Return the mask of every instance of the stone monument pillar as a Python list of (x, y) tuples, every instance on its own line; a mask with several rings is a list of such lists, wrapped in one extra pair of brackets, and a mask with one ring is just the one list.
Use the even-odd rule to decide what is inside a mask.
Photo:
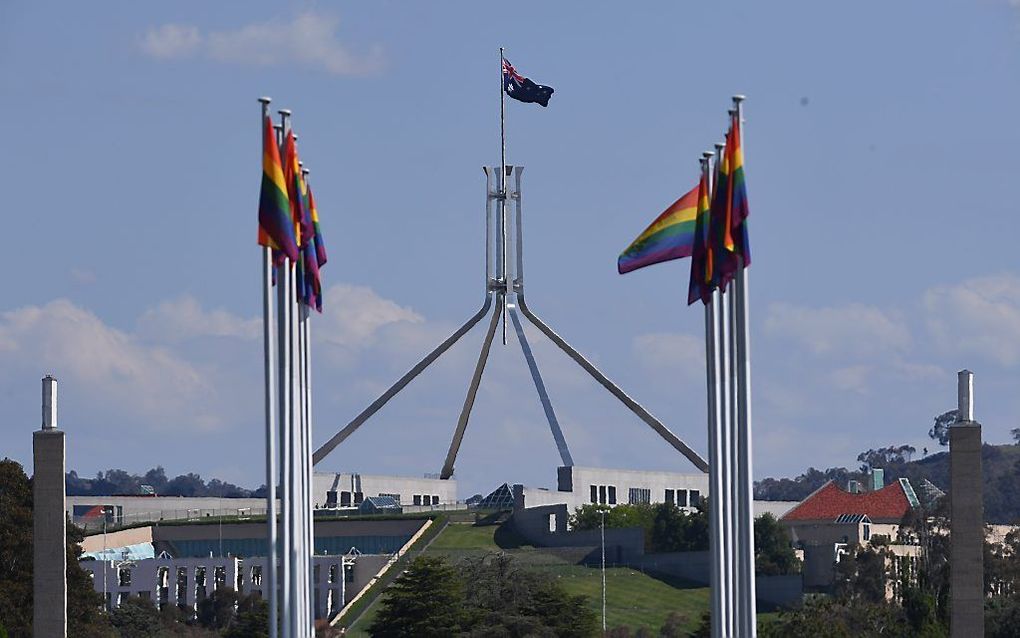
[(973, 373), (967, 370), (958, 372), (958, 421), (949, 427), (950, 438), (951, 562), (950, 630), (952, 638), (982, 638), (984, 633), (983, 546), (984, 539), (981, 425), (974, 420), (973, 399)]
[(65, 456), (65, 433), (57, 429), (57, 380), (49, 375), (42, 379), (42, 427), (33, 434), (34, 467), (33, 472), (33, 597), (33, 635), (37, 638), (66, 638), (67, 632)]

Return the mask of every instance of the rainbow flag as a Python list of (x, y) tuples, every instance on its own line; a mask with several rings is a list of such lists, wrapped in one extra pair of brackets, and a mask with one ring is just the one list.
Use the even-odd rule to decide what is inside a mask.
[(713, 285), (713, 253), (711, 245), (708, 241), (708, 233), (711, 220), (711, 211), (707, 176), (703, 174), (698, 186), (698, 204), (690, 276), (688, 302), (689, 306), (699, 300), (706, 304), (710, 302)]
[(656, 263), (691, 256), (693, 250), (699, 187), (696, 186), (672, 204), (649, 225), (621, 254), (618, 259), (618, 273), (623, 274)]
[[(314, 234), (310, 231), (301, 249), (303, 258), (301, 263), (300, 276), (299, 300), (309, 306), (314, 307), (321, 312), (321, 289), (319, 267)], [(309, 229), (313, 228), (312, 216), (311, 193), (306, 181), (302, 175), (301, 184), (302, 227)]]
[(289, 195), (291, 216), (297, 247), (302, 248), (310, 233), (303, 219), (302, 192), (302, 184), (303, 180), (295, 141), (292, 130), (288, 130), (284, 145), (283, 166), (283, 172)]
[(720, 160), (713, 197), (709, 241), (714, 251), (714, 269), (713, 278), (720, 290), (724, 292), (738, 269), (750, 265), (750, 251), (746, 220), (749, 214), (744, 176), (739, 118), (734, 114), (727, 134), (723, 156)]
[(266, 116), (263, 128), (263, 173), (260, 191), (258, 241), (259, 245), (267, 246), (293, 260), (298, 258), (298, 249), (293, 226), (289, 219), (290, 201), (274, 129), (270, 118)]
[(308, 187), (308, 197), (311, 214), (313, 233), (316, 250), (317, 263), (320, 268), (327, 263), (327, 255), (314, 198), (310, 186)]

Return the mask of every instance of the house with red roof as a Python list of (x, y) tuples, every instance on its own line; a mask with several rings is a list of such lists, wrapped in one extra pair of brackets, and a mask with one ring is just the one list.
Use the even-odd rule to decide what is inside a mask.
[(875, 544), (887, 545), (893, 555), (913, 561), (920, 551), (918, 546), (899, 537), (900, 527), (911, 510), (920, 506), (910, 482), (905, 478), (883, 486), (883, 470), (876, 469), (871, 472), (866, 488), (853, 480), (846, 491), (830, 480), (785, 514), (779, 521), (788, 529), (795, 548), (803, 552), (803, 571), (805, 591), (828, 590), (834, 582), (836, 564), (857, 547), (866, 547)]

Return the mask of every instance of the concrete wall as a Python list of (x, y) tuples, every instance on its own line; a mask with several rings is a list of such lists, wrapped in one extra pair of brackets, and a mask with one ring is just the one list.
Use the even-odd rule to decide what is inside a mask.
[(949, 429), (950, 439), (951, 558), (951, 591), (950, 630), (953, 637), (979, 637), (984, 635), (983, 544), (984, 539), (981, 443), (981, 426), (974, 421), (953, 424)]
[[(560, 504), (515, 511), (509, 522), (516, 531), (530, 543), (542, 547), (558, 547), (583, 548), (587, 551), (581, 553), (581, 562), (592, 564), (601, 561), (601, 549), (602, 545), (601, 530), (566, 531), (566, 522), (568, 513), (565, 505)], [(644, 552), (644, 531), (639, 528), (611, 528), (605, 530), (606, 562), (613, 564), (629, 563), (640, 559)]]
[(33, 432), (34, 469), (33, 474), (33, 593), (35, 601), (40, 601), (33, 607), (33, 631), (35, 636), (49, 638), (67, 636), (66, 541), (65, 492), (65, 432), (55, 429), (44, 429)]
[(77, 525), (89, 532), (101, 531), (104, 527), (104, 517), (84, 518), (74, 515), (75, 507), (104, 506), (113, 507), (113, 514), (107, 522), (108, 527), (165, 520), (192, 520), (225, 516), (264, 516), (266, 511), (266, 499), (203, 497), (146, 496), (68, 496), (66, 500), (67, 515)]

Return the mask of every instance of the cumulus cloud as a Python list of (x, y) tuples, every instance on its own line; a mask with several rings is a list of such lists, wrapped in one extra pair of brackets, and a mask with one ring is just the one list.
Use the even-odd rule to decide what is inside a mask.
[[(68, 378), (80, 387), (127, 412), (163, 421), (168, 412), (180, 412), (182, 404), (195, 410), (208, 391), (203, 376), (196, 368), (164, 348), (144, 346), (132, 335), (107, 325), (95, 315), (65, 299), (59, 299), (42, 306), (27, 306), (0, 314), (0, 352), (4, 352), (5, 372), (16, 375), (24, 368), (55, 373), (60, 378)], [(218, 422), (212, 415), (192, 412), (192, 423), (210, 425)]]
[(652, 333), (636, 336), (633, 341), (633, 351), (642, 365), (653, 370), (670, 369), (693, 370), (699, 377), (704, 375), (705, 348), (704, 339), (685, 334), (675, 333)]
[(255, 339), (261, 335), (261, 320), (257, 318), (244, 319), (222, 309), (208, 311), (204, 310), (196, 299), (190, 296), (183, 296), (176, 299), (161, 302), (157, 306), (146, 311), (140, 318), (138, 324), (140, 334), (152, 340), (174, 342), (199, 337), (231, 337), (243, 339)]
[(815, 355), (851, 355), (870, 356), (891, 351), (904, 351), (910, 347), (912, 340), (907, 325), (897, 314), (884, 312), (876, 307), (856, 304), (833, 307), (810, 308), (783, 303), (775, 303), (770, 306), (765, 321), (765, 333), (794, 341)]
[(198, 54), (218, 62), (259, 66), (299, 65), (322, 70), (335, 75), (364, 75), (379, 71), (383, 65), (383, 55), (380, 46), (373, 47), (366, 53), (353, 53), (338, 37), (339, 20), (334, 16), (305, 11), (289, 21), (278, 20), (246, 25), (232, 30), (202, 32), (195, 26), (171, 24), (150, 28), (141, 41), (141, 50), (158, 59), (182, 58)]
[(318, 341), (351, 350), (360, 349), (375, 343), (379, 331), (388, 326), (415, 324), (423, 324), (424, 318), (415, 311), (380, 296), (369, 287), (347, 284), (334, 284), (324, 292), (324, 312), (313, 333), (313, 338)]
[(924, 306), (927, 312), (928, 327), (937, 345), (944, 351), (954, 355), (976, 355), (1010, 367), (1020, 362), (1020, 279), (1010, 273), (971, 279), (955, 285), (939, 286), (928, 290), (924, 296)]

